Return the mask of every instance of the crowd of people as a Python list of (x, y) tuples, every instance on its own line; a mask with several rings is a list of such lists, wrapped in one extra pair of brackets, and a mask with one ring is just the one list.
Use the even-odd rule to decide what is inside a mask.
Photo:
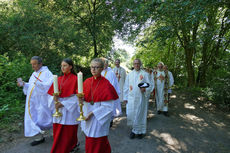
[[(26, 96), (26, 102), (24, 124), (24, 133), (26, 137), (34, 137), (34, 141), (30, 142), (32, 147), (46, 141), (44, 135), (46, 130), (53, 128), (53, 143), (51, 153), (66, 153), (73, 152), (79, 149), (78, 134), (78, 124), (85, 135), (85, 153), (111, 153), (111, 148), (108, 138), (109, 130), (113, 125), (113, 121), (115, 117), (119, 117), (122, 113), (121, 103), (126, 107), (127, 123), (132, 129), (129, 134), (130, 139), (138, 138), (141, 139), (146, 135), (147, 121), (147, 115), (149, 99), (152, 92), (156, 103), (156, 108), (157, 114), (163, 114), (169, 118), (168, 107), (172, 85), (174, 84), (173, 75), (163, 63), (159, 62), (156, 68), (152, 69), (143, 69), (141, 60), (136, 58), (133, 62), (133, 70), (127, 74), (125, 69), (120, 66), (120, 59), (115, 59), (115, 66), (113, 69), (109, 67), (109, 61), (104, 58), (96, 58), (91, 61), (90, 66), (92, 77), (86, 79), (83, 84), (83, 96), (77, 96), (78, 92), (78, 78), (75, 72), (73, 61), (68, 58), (62, 60), (61, 65), (61, 69), (62, 75), (57, 78), (58, 82), (58, 93), (55, 92), (55, 84), (53, 74), (49, 70), (47, 66), (43, 66), (42, 58), (38, 56), (33, 56), (30, 62), (34, 71), (30, 77), (29, 82), (25, 82), (18, 78), (17, 86), (23, 87), (23, 91)], [(78, 105), (83, 105), (83, 114), (86, 118), (80, 122), (75, 119), (80, 116), (81, 110)], [(53, 115), (56, 111), (60, 115)]]

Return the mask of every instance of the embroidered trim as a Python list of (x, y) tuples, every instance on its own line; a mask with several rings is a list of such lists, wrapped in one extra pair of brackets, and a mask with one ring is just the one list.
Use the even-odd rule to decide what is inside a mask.
[[(32, 94), (33, 91), (35, 87), (35, 84), (34, 85), (32, 89), (31, 89), (28, 101), (28, 111), (29, 115), (31, 118), (32, 119), (31, 113), (30, 110), (30, 101)], [(42, 72), (40, 72), (37, 78), (34, 83), (35, 83), (36, 83), (40, 76)]]
[(105, 71), (104, 77), (106, 77), (107, 73), (107, 71)]
[[(168, 71), (163, 71), (165, 72), (165, 76), (164, 89), (163, 88), (164, 92), (164, 103), (167, 104), (168, 102), (168, 96), (169, 82)], [(154, 71), (153, 73), (154, 77), (155, 89), (156, 95), (157, 93), (157, 79), (158, 79), (157, 75), (157, 71)]]

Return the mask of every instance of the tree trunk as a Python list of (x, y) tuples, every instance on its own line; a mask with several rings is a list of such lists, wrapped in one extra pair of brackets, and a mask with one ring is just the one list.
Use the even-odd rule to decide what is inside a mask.
[(206, 39), (208, 40), (204, 41), (202, 49), (202, 56), (201, 63), (198, 68), (198, 73), (196, 82), (198, 86), (203, 87), (207, 86), (206, 85), (206, 80), (208, 65), (208, 49), (210, 45), (211, 40)]
[(97, 44), (96, 39), (97, 38), (93, 37), (94, 51), (94, 58), (98, 57)]
[(93, 2), (93, 30), (92, 28), (93, 33), (93, 37), (94, 51), (94, 58), (98, 57), (97, 42), (96, 37), (97, 39), (96, 34), (96, 0)]
[(208, 66), (207, 66), (203, 64), (201, 64), (198, 69), (198, 74), (196, 82), (198, 86), (202, 87), (206, 87), (206, 82), (207, 84), (206, 79)]
[(187, 80), (188, 82), (187, 86), (190, 87), (195, 86), (195, 77), (194, 68), (192, 64), (193, 52), (191, 49), (185, 49), (185, 56), (186, 56), (185, 58), (186, 62), (185, 60), (186, 64), (186, 68), (188, 76)]

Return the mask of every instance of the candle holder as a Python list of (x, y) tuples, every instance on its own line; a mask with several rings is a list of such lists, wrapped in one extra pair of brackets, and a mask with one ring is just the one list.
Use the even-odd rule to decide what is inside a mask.
[[(62, 115), (62, 113), (60, 113), (58, 108), (55, 108), (56, 110), (54, 114), (53, 113), (53, 117), (61, 117)], [(59, 91), (58, 93), (53, 93), (53, 96), (58, 96), (59, 95)], [(55, 102), (55, 104), (59, 103), (57, 99)]]
[[(79, 101), (80, 111), (80, 115), (76, 120), (78, 121), (82, 121), (86, 119), (86, 118), (83, 114), (83, 103), (80, 103), (80, 100)], [(78, 93), (77, 95), (78, 99), (84, 98), (82, 97), (84, 97), (84, 93)]]

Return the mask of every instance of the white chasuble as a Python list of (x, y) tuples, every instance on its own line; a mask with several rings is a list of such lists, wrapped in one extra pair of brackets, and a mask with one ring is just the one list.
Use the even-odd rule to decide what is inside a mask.
[(172, 89), (171, 88), (174, 83), (174, 79), (172, 73), (169, 71), (168, 70), (169, 82), (170, 84), (169, 85), (170, 89), (169, 87), (168, 93), (172, 93)]
[(118, 67), (120, 68), (117, 67), (113, 68), (113, 70), (115, 74), (119, 84), (119, 86), (121, 93), (119, 96), (121, 103), (123, 100), (123, 88), (125, 81), (126, 76), (126, 72), (124, 68), (120, 67)]
[(124, 87), (124, 100), (127, 100), (128, 102), (126, 106), (127, 120), (127, 125), (133, 126), (131, 127), (133, 128), (132, 131), (136, 134), (144, 134), (146, 133), (147, 119), (147, 107), (148, 103), (147, 98), (150, 91), (151, 90), (150, 87), (146, 88), (146, 90), (143, 94), (141, 91), (139, 87), (138, 86), (139, 83), (144, 82), (149, 83), (150, 85), (150, 81), (148, 75), (145, 71), (141, 70), (139, 71), (133, 70), (127, 75)]
[[(119, 96), (121, 92), (120, 91), (119, 85), (115, 74), (109, 66), (108, 68), (103, 70), (101, 73), (102, 77), (103, 76), (112, 84), (116, 91)], [(114, 103), (113, 108), (113, 116), (116, 117), (122, 114), (121, 105), (120, 99), (119, 98), (116, 100), (114, 100), (113, 105)]]
[[(168, 103), (163, 102), (165, 101), (164, 95), (166, 93), (164, 92), (165, 84), (165, 78), (166, 80), (165, 76), (166, 76), (164, 71), (161, 71), (157, 70), (156, 76), (155, 76), (157, 81), (156, 82), (156, 97), (157, 111), (168, 111)], [(169, 87), (171, 87), (173, 84), (173, 79), (168, 72), (169, 80), (168, 79), (169, 83)]]
[(52, 114), (49, 108), (48, 107), (48, 96), (47, 92), (49, 89), (53, 81), (53, 76), (52, 74), (46, 66), (42, 66), (39, 71), (35, 72), (33, 72), (27, 84), (26, 82), (23, 88), (23, 91), (26, 96), (25, 119), (24, 117), (24, 132), (26, 137), (31, 137), (38, 134), (44, 130), (52, 127)]

